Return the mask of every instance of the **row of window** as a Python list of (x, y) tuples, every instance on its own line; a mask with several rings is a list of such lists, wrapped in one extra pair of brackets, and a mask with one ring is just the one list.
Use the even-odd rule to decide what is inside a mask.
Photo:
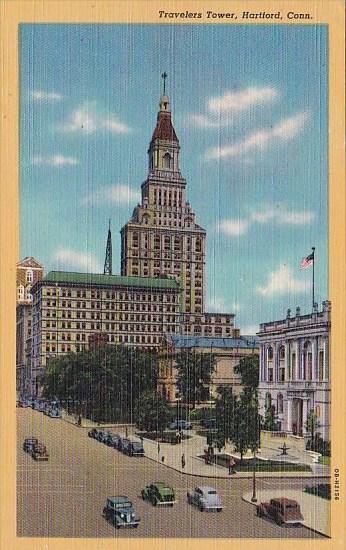
[(175, 295), (167, 294), (155, 294), (124, 292), (126, 293), (120, 292), (102, 291), (93, 291), (79, 290), (75, 291), (63, 289), (59, 292), (53, 288), (42, 288), (42, 296), (49, 296), (54, 297), (58, 296), (64, 298), (68, 297), (71, 298), (89, 298), (101, 300), (108, 299), (120, 301), (149, 301), (169, 302), (173, 303), (178, 301), (178, 299)]
[[(117, 342), (121, 344), (133, 343), (144, 344), (152, 344), (156, 345), (160, 343), (162, 338), (161, 336), (151, 335), (109, 335), (108, 340), (111, 344)], [(72, 351), (81, 352), (88, 344), (86, 343), (74, 344), (60, 344), (57, 352), (57, 345), (51, 345), (47, 344), (44, 346), (42, 346), (42, 352), (44, 349), (46, 354), (53, 353), (68, 353)]]

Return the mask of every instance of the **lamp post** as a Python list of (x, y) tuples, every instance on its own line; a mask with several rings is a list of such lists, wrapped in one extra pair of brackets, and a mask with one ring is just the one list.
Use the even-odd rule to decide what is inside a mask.
[(253, 455), (253, 461), (254, 459), (253, 468), (253, 492), (251, 500), (251, 502), (257, 502), (256, 489), (256, 453), (254, 450)]

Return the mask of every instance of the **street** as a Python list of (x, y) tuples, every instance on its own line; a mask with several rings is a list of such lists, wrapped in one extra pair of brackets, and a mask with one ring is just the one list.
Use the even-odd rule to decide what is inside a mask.
[[(248, 479), (207, 480), (182, 474), (146, 458), (131, 458), (88, 437), (86, 429), (76, 427), (59, 419), (54, 419), (34, 410), (17, 408), (17, 536), (34, 537), (165, 537), (276, 538), (323, 538), (305, 527), (279, 527), (274, 522), (256, 517), (255, 507), (243, 501), (241, 497), (243, 493), (252, 489), (252, 482)], [(127, 495), (133, 503), (135, 511), (142, 519), (138, 529), (117, 530), (102, 517), (102, 509), (107, 496)], [(186, 490), (197, 485), (212, 485), (219, 492), (224, 508), (221, 513), (202, 512), (186, 503)], [(145, 485), (155, 481), (163, 481), (175, 488), (177, 501), (173, 508), (154, 507), (141, 499), (140, 492)], [(22, 448), (24, 439), (31, 436), (36, 437), (45, 444), (50, 455), (49, 462), (36, 463)], [(266, 478), (257, 481), (258, 488), (283, 487), (299, 487), (307, 484), (306, 480), (293, 479), (279, 480)]]

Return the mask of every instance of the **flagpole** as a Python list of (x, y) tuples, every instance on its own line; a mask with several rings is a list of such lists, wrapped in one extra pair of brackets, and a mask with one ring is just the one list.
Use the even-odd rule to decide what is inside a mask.
[(312, 281), (312, 311), (314, 311), (315, 303), (315, 276), (314, 278), (315, 270), (315, 247), (312, 247), (313, 262)]

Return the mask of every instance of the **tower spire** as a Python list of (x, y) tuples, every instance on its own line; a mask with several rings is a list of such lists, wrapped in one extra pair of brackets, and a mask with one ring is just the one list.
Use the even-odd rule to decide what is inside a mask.
[(107, 241), (104, 268), (104, 274), (111, 275), (112, 275), (112, 244), (111, 231), (110, 218), (109, 220), (109, 225)]
[(161, 76), (163, 80), (163, 96), (167, 95), (166, 94), (166, 80), (168, 76), (166, 72), (167, 71), (164, 71)]

